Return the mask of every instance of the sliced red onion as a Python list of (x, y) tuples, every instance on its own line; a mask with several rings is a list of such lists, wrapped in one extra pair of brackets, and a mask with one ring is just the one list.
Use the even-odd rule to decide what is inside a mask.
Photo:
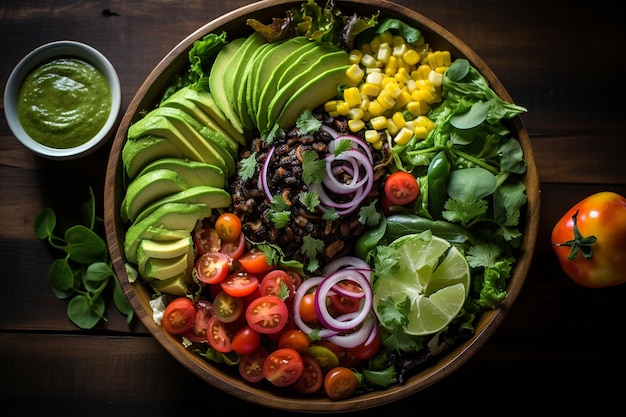
[(360, 272), (369, 280), (372, 270), (369, 264), (359, 257), (347, 255), (342, 257), (337, 258), (331, 261), (326, 265), (322, 271), (322, 275), (327, 276), (342, 268), (346, 268), (358, 270)]
[(312, 289), (320, 284), (325, 278), (323, 277), (310, 277), (302, 282), (295, 293), (293, 303), (293, 319), (299, 329), (305, 333), (308, 334), (314, 331), (318, 331), (319, 338), (327, 338), (337, 334), (338, 332), (331, 329), (323, 328), (325, 329), (315, 329), (311, 327), (302, 320), (299, 310), (299, 307), (303, 297)]
[(360, 328), (353, 332), (344, 334), (338, 334), (325, 338), (329, 341), (343, 348), (353, 348), (365, 343), (369, 340), (373, 340), (378, 330), (377, 322), (373, 314), (370, 313), (364, 320)]
[[(373, 302), (373, 295), (371, 286), (369, 280), (357, 270), (349, 269), (340, 269), (324, 278), (318, 285), (315, 294), (315, 307), (318, 318), (321, 324), (327, 328), (338, 331), (344, 331), (353, 329), (360, 325), (371, 310)], [(358, 313), (353, 319), (347, 321), (343, 321), (332, 316), (327, 308), (326, 301), (329, 292), (339, 281), (353, 281), (363, 289), (364, 293), (363, 301), (360, 306)]]
[(273, 196), (270, 191), (268, 181), (268, 172), (270, 160), (274, 152), (275, 148), (272, 146), (268, 151), (265, 157), (259, 177), (259, 180), (261, 184), (260, 189), (261, 187), (267, 199), (271, 201)]
[(333, 139), (337, 138), (339, 135), (339, 133), (337, 131), (330, 127), (324, 124), (322, 124), (322, 129), (333, 137)]
[(343, 135), (338, 135), (335, 139), (335, 141), (344, 140), (350, 140), (358, 145), (366, 154), (371, 163), (373, 164), (373, 157), (369, 145), (359, 137), (351, 135), (341, 134)]

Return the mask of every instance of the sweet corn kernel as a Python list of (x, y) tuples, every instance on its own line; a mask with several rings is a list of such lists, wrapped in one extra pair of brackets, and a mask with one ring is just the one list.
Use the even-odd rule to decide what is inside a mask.
[(406, 68), (398, 68), (398, 70), (394, 76), (395, 80), (399, 82), (405, 84), (410, 81), (412, 81), (410, 75), (407, 70)]
[(383, 90), (376, 99), (376, 102), (380, 103), (381, 107), (382, 107), (383, 111), (386, 110), (391, 109), (395, 104), (395, 99), (385, 90)]
[(361, 60), (361, 64), (366, 67), (372, 68), (373, 67), (377, 67), (379, 66), (376, 59), (372, 55), (368, 54), (364, 54)]
[(380, 89), (377, 85), (367, 82), (361, 86), (361, 92), (366, 95), (370, 97), (375, 97), (380, 93)]
[(376, 150), (381, 150), (383, 145), (383, 144), (381, 140), (375, 141), (377, 142), (372, 143), (372, 147)]
[(369, 44), (363, 44), (360, 49), (363, 55), (370, 54), (368, 55), (372, 55), (372, 50)]
[(412, 101), (412, 98), (410, 93), (406, 89), (403, 89), (401, 93), (396, 99), (396, 105), (400, 108), (404, 108), (408, 103)]
[(402, 113), (398, 111), (393, 114), (392, 117), (393, 122), (394, 122), (398, 128), (402, 128), (406, 125), (406, 121)]
[(449, 51), (441, 51), (441, 55), (443, 63), (442, 67), (443, 66), (448, 67), (451, 65), (451, 55)]
[(350, 106), (344, 101), (339, 101), (337, 105), (337, 113), (342, 116), (346, 116), (350, 110)]
[(380, 115), (383, 113), (383, 109), (379, 102), (375, 100), (369, 102), (368, 111), (370, 115), (370, 116), (375, 117)]
[(423, 126), (429, 131), (433, 129), (434, 129), (435, 125), (433, 121), (432, 121), (427, 117), (423, 115), (421, 115), (416, 117), (415, 122), (416, 122), (418, 126)]
[(377, 86), (381, 86), (384, 76), (380, 71), (379, 71), (368, 73), (366, 79), (366, 83), (369, 83)]
[(429, 81), (436, 87), (438, 87), (442, 85), (443, 79), (443, 75), (434, 70), (433, 70), (429, 73), (428, 77), (428, 81)]
[(412, 101), (408, 103), (406, 107), (409, 112), (414, 116), (417, 117), (421, 115), (427, 114), (429, 110), (429, 107), (427, 103), (423, 101), (417, 100), (416, 101)]
[(396, 39), (400, 37), (394, 37), (393, 46), (393, 50), (392, 52), (393, 56), (399, 57), (403, 57), (404, 54), (409, 50), (407, 44), (403, 42), (401, 43), (396, 44)]
[(387, 58), (385, 69), (385, 73), (388, 77), (392, 77), (397, 71), (398, 67), (397, 57), (393, 56), (391, 56)]
[(344, 99), (348, 106), (352, 108), (358, 106), (361, 102), (361, 98), (359, 89), (356, 87), (352, 87), (345, 89), (343, 93), (344, 95)]
[(362, 80), (365, 74), (358, 64), (353, 64), (347, 69), (346, 74), (347, 76), (351, 82), (352, 85), (358, 85)]
[(384, 116), (379, 116), (371, 119), (370, 122), (371, 127), (376, 130), (381, 130), (385, 128), (387, 124), (387, 118)]
[(404, 145), (408, 143), (412, 137), (414, 133), (410, 130), (406, 128), (402, 128), (395, 136), (394, 138), (394, 142), (399, 145)]
[(396, 135), (399, 130), (399, 128), (393, 120), (393, 119), (388, 118), (390, 119), (387, 119), (387, 123), (386, 128), (389, 134), (392, 135)]
[(349, 53), (349, 57), (350, 63), (355, 64), (359, 64), (363, 56), (363, 52), (361, 50), (355, 49)]
[(392, 58), (392, 51), (388, 43), (385, 42), (380, 44), (377, 54), (377, 60), (384, 63), (388, 63), (388, 62), (391, 56)]
[(364, 137), (367, 142), (370, 143), (380, 142), (380, 136), (377, 130), (370, 129), (365, 131)]
[(432, 69), (429, 65), (423, 64), (419, 66), (418, 66), (416, 70), (411, 75), (411, 76), (415, 81), (420, 80), (427, 79), (429, 74)]
[(361, 120), (365, 114), (365, 113), (361, 108), (357, 107), (355, 108), (351, 108), (347, 115), (348, 119), (355, 120)]
[(372, 53), (372, 55), (376, 55), (382, 42), (380, 36), (376, 36), (378, 37), (374, 37), (369, 43)]
[(413, 49), (407, 49), (405, 53), (402, 56), (403, 60), (408, 64), (411, 65), (415, 65), (419, 62), (420, 58), (420, 57), (417, 51)]
[(429, 104), (434, 102), (434, 94), (428, 90), (423, 88), (420, 88), (415, 90), (411, 93), (413, 100), (418, 101), (423, 101)]
[(429, 131), (426, 127), (422, 126), (417, 126), (414, 130), (413, 132), (418, 139), (425, 139), (428, 137)]
[(324, 110), (329, 113), (335, 111), (336, 111), (337, 105), (337, 101), (335, 100), (329, 100), (331, 101), (327, 101), (324, 105)]
[(390, 45), (393, 43), (393, 39), (394, 37), (392, 33), (388, 31), (386, 31), (379, 35), (379, 37), (382, 43), (386, 43)]
[(402, 90), (402, 89), (394, 79), (393, 82), (386, 83), (383, 92), (381, 92), (381, 94), (384, 92), (388, 93), (391, 97), (395, 99), (396, 98), (401, 94)]
[(353, 120), (349, 120), (348, 123), (348, 128), (353, 132), (358, 132), (364, 128), (365, 126), (365, 122), (361, 120), (355, 120), (357, 119)]

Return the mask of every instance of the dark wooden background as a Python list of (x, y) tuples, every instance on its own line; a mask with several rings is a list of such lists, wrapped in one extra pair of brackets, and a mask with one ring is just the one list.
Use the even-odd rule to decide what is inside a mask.
[[(465, 41), (495, 72), (516, 103), (530, 110), (522, 118), (530, 135), (541, 182), (541, 215), (536, 249), (529, 277), (509, 316), (484, 349), (450, 377), (406, 399), (361, 414), (397, 413), (408, 408), (412, 414), (467, 412), (498, 414), (514, 411), (622, 410), (625, 370), (626, 286), (594, 290), (577, 286), (562, 273), (550, 247), (550, 231), (558, 219), (572, 204), (597, 191), (610, 190), (626, 196), (626, 138), (624, 132), (625, 63), (622, 56), (626, 34), (626, 18), (613, 2), (481, 0), (472, 1), (432, 0), (397, 0), (437, 22)], [(78, 222), (80, 204), (88, 199), (88, 187), (92, 185), (101, 204), (104, 176), (110, 143), (92, 156), (73, 162), (53, 162), (33, 156), (14, 139), (1, 113), (0, 122), (0, 407), (3, 415), (158, 416), (211, 414), (216, 411), (269, 413), (278, 416), (287, 414), (237, 400), (200, 380), (174, 360), (138, 322), (129, 326), (111, 305), (107, 310), (108, 322), (91, 331), (81, 331), (67, 320), (65, 302), (56, 298), (48, 285), (47, 270), (56, 254), (33, 235), (33, 218), (39, 209), (50, 206), (59, 214), (59, 228)], [(123, 87), (123, 112), (150, 70), (181, 40), (207, 22), (250, 1), (161, 0), (157, 1), (0, 0), (0, 80), (2, 88), (15, 64), (33, 48), (53, 40), (70, 39), (85, 42), (102, 51), (116, 67)], [(105, 8), (118, 14), (107, 18), (102, 12)]]

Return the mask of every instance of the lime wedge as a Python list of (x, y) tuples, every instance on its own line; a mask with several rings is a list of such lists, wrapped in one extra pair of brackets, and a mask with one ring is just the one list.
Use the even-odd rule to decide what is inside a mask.
[[(391, 297), (395, 303), (400, 304), (408, 297), (411, 306), (407, 315), (408, 322), (404, 331), (411, 335), (428, 335), (442, 330), (458, 315), (469, 293), (470, 281), (470, 270), (465, 256), (454, 246), (444, 239), (427, 234), (411, 234), (397, 239), (389, 245), (398, 252), (400, 257), (397, 267), (390, 276), (378, 276), (374, 284), (374, 306)], [(379, 316), (380, 321), (384, 322), (383, 318)], [(375, 314), (379, 315), (378, 307)]]

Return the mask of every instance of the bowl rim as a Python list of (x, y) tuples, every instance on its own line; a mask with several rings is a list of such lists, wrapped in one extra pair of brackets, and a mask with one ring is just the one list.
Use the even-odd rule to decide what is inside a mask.
[[(322, 398), (293, 397), (286, 393), (276, 394), (276, 390), (257, 388), (211, 364), (207, 364), (199, 355), (192, 356), (174, 337), (161, 330), (154, 322), (148, 301), (139, 297), (144, 290), (139, 283), (129, 283), (124, 265), (125, 261), (120, 249), (123, 245), (123, 226), (117, 214), (117, 209), (121, 191), (118, 187), (124, 175), (121, 159), (121, 151), (128, 127), (139, 117), (139, 112), (155, 102), (148, 96), (154, 83), (177, 72), (171, 68), (180, 55), (188, 52), (194, 41), (209, 33), (228, 28), (238, 28), (237, 24), (252, 13), (266, 13), (270, 10), (285, 10), (289, 7), (300, 5), (304, 1), (284, 0), (263, 0), (242, 7), (220, 16), (197, 29), (179, 43), (157, 64), (137, 91), (121, 121), (111, 150), (105, 183), (105, 227), (111, 258), (123, 289), (139, 318), (161, 345), (192, 373), (219, 389), (233, 396), (255, 404), (270, 408), (311, 413), (356, 411), (384, 405), (416, 393), (443, 379), (461, 367), (479, 351), (496, 331), (510, 310), (521, 290), (529, 270), (537, 236), (539, 217), (539, 180), (528, 135), (520, 117), (516, 117), (511, 121), (517, 133), (529, 168), (524, 177), (528, 198), (521, 247), (512, 277), (507, 288), (507, 297), (499, 308), (482, 313), (473, 336), (437, 358), (429, 367), (410, 377), (408, 383), (359, 395), (345, 400), (338, 401)], [(404, 18), (416, 23), (423, 32), (435, 34), (459, 53), (468, 59), (475, 68), (488, 78), (495, 92), (502, 98), (512, 102), (511, 98), (497, 77), (481, 58), (461, 40), (444, 28), (416, 10), (387, 0), (353, 0), (337, 2), (339, 8), (351, 10), (361, 6), (367, 10), (384, 9), (386, 14)]]
[[(8, 126), (18, 141), (29, 150), (43, 157), (51, 159), (75, 159), (90, 154), (104, 144), (108, 138), (112, 136), (121, 111), (122, 97), (121, 84), (115, 68), (105, 55), (93, 47), (81, 42), (70, 40), (60, 40), (44, 44), (32, 50), (19, 61), (10, 74), (5, 85), (4, 100), (4, 111)], [(26, 76), (38, 66), (46, 61), (61, 56), (71, 56), (82, 59), (93, 65), (101, 71), (105, 77), (110, 88), (112, 101), (111, 108), (106, 122), (93, 138), (78, 146), (70, 148), (55, 148), (44, 145), (31, 138), (24, 130), (19, 120), (16, 109), (19, 90)]]

